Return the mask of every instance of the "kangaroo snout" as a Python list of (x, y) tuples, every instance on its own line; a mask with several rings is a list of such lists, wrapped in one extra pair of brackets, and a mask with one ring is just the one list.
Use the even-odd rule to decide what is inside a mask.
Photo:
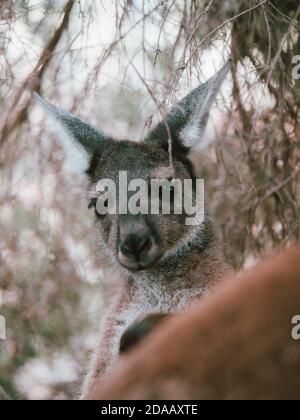
[(138, 260), (145, 254), (146, 254), (151, 247), (152, 245), (152, 239), (150, 235), (143, 235), (133, 234), (128, 236), (123, 244), (121, 244), (121, 251), (123, 255), (129, 258), (134, 258)]
[(120, 225), (118, 257), (120, 264), (133, 271), (145, 269), (150, 266), (156, 261), (157, 261), (160, 255), (159, 247), (156, 239), (150, 228), (146, 224), (139, 221), (128, 221)]

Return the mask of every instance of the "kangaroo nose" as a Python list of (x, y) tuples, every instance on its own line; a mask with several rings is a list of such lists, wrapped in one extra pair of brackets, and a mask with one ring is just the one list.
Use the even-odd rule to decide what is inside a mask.
[(121, 246), (121, 251), (125, 257), (136, 260), (140, 260), (140, 258), (148, 252), (152, 246), (152, 241), (151, 236), (147, 235), (131, 234), (126, 239)]
[(134, 272), (147, 269), (151, 267), (162, 257), (162, 253), (158, 235), (153, 227), (149, 227), (143, 217), (124, 215), (122, 219), (120, 218), (117, 256), (119, 263), (124, 267)]

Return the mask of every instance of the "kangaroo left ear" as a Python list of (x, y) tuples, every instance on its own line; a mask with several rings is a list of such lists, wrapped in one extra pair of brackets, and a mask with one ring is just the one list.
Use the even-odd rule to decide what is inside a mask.
[(56, 121), (59, 129), (58, 134), (62, 142), (67, 155), (67, 156), (71, 156), (70, 160), (74, 160), (76, 157), (76, 166), (81, 172), (87, 169), (92, 158), (96, 155), (101, 157), (101, 152), (114, 141), (110, 138), (105, 136), (91, 125), (71, 113), (65, 112), (50, 104), (44, 99), (36, 93), (34, 95), (35, 98), (45, 111), (49, 115)]
[(170, 133), (174, 143), (181, 143), (182, 148), (188, 150), (201, 141), (208, 121), (210, 110), (223, 83), (231, 67), (231, 63), (229, 61), (215, 76), (194, 90), (177, 104), (166, 117), (166, 118), (157, 125), (145, 140), (147, 142), (152, 141), (163, 142), (167, 142)]

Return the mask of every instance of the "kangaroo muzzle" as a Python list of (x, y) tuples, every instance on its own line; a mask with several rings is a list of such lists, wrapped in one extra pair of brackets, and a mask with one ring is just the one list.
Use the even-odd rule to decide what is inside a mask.
[(159, 259), (160, 255), (159, 247), (157, 241), (156, 236), (149, 227), (143, 218), (138, 218), (136, 221), (136, 215), (135, 218), (126, 217), (120, 222), (119, 229), (118, 257), (120, 264), (130, 270), (135, 271), (146, 269)]

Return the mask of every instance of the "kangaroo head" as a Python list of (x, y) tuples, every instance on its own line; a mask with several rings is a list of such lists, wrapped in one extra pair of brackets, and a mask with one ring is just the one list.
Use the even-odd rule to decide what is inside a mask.
[[(187, 243), (195, 228), (186, 224), (185, 220), (187, 216), (184, 211), (180, 214), (176, 214), (172, 211), (168, 214), (156, 214), (137, 212), (124, 214), (120, 212), (101, 214), (98, 210), (97, 201), (101, 196), (104, 200), (104, 206), (108, 200), (104, 191), (97, 189), (99, 181), (106, 179), (115, 181), (116, 189), (116, 197), (120, 197), (120, 172), (126, 173), (128, 185), (138, 179), (144, 181), (149, 187), (153, 180), (195, 180), (193, 165), (189, 159), (189, 153), (195, 144), (201, 140), (208, 120), (209, 112), (229, 68), (228, 63), (217, 75), (193, 91), (176, 106), (169, 113), (150, 133), (143, 142), (139, 143), (128, 141), (118, 141), (104, 135), (90, 125), (72, 114), (66, 113), (54, 107), (38, 96), (36, 97), (42, 105), (55, 119), (63, 130), (63, 141), (67, 137), (75, 144), (79, 145), (90, 163), (87, 172), (91, 182), (90, 207), (95, 208), (98, 229), (100, 230), (102, 242), (112, 257), (130, 272), (153, 269), (160, 266), (167, 257), (173, 254), (183, 245)], [(168, 187), (172, 207), (174, 204), (174, 186), (170, 183)], [(169, 145), (170, 137), (172, 141), (172, 148), (173, 162), (170, 166)], [(128, 191), (128, 200), (132, 196), (132, 192)]]

